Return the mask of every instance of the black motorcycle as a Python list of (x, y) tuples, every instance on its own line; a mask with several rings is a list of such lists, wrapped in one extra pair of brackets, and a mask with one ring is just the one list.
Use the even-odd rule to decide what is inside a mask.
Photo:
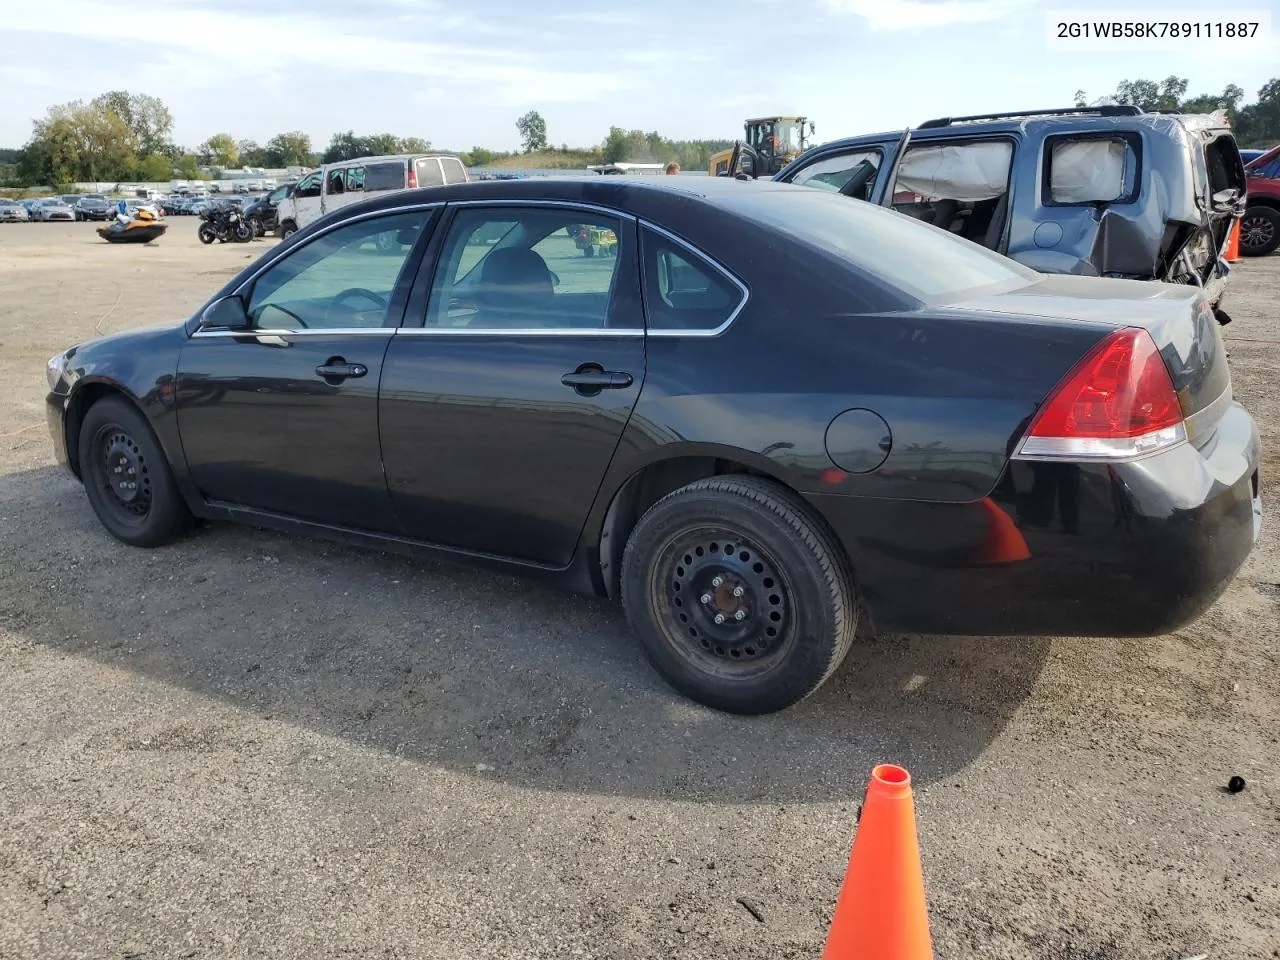
[(216, 241), (221, 242), (248, 242), (254, 239), (254, 227), (242, 217), (238, 209), (234, 207), (220, 205), (212, 207), (200, 215), (202, 221), (198, 229), (199, 240), (205, 244), (211, 244)]

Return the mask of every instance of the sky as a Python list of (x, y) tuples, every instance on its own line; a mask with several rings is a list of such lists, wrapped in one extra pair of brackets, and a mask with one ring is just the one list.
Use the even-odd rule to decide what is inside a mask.
[[(278, 132), (300, 129), (321, 149), (337, 131), (422, 136), (441, 149), (517, 148), (516, 118), (533, 108), (543, 115), (552, 144), (600, 144), (611, 125), (657, 131), (671, 138), (734, 138), (748, 116), (801, 114), (816, 121), (818, 141), (918, 124), (929, 117), (1069, 105), (1077, 88), (1093, 97), (1109, 94), (1122, 79), (1187, 77), (1191, 93), (1216, 92), (1235, 82), (1251, 101), (1264, 83), (1280, 73), (1280, 12), (1267, 41), (1202, 43), (1182, 51), (1054, 49), (1047, 41), (1046, 12), (1064, 8), (1109, 14), (1122, 7), (1161, 20), (1224, 7), (1178, 0), (1073, 3), (1055, 0), (631, 0), (627, 3), (573, 0), (60, 0), (53, 4), (0, 0), (0, 147), (20, 146), (49, 106), (121, 88), (162, 98), (175, 116), (174, 140), (191, 148), (216, 131), (263, 142)], [(1227, 10), (1280, 11), (1279, 0), (1228, 0)]]

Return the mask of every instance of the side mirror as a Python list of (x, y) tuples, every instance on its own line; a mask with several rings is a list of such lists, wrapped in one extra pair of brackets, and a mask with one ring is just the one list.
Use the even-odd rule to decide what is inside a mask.
[(215, 301), (205, 310), (201, 316), (198, 329), (208, 329), (212, 328), (236, 330), (249, 329), (251, 325), (244, 302), (238, 295), (230, 295)]
[(1212, 197), (1212, 208), (1217, 212), (1234, 212), (1241, 195), (1241, 191), (1235, 188), (1229, 188), (1224, 190), (1214, 193)]

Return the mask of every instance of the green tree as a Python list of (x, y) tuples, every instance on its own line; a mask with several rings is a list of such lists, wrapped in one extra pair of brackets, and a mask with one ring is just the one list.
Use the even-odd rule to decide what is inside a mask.
[(172, 146), (170, 139), (173, 125), (172, 113), (159, 98), (143, 94), (133, 94), (123, 90), (115, 90), (99, 95), (89, 106), (114, 112), (130, 130), (136, 142), (139, 157), (169, 152)]
[(199, 152), (206, 163), (224, 168), (238, 166), (240, 158), (239, 149), (234, 138), (229, 133), (218, 133), (208, 138), (199, 148)]
[(547, 133), (545, 121), (537, 111), (531, 110), (515, 121), (525, 153), (546, 149), (547, 145)]
[(266, 153), (272, 167), (304, 166), (312, 163), (312, 149), (310, 137), (301, 131), (292, 131), (278, 134), (269, 140), (266, 147)]
[(426, 153), (432, 151), (432, 146), (429, 140), (418, 137), (408, 137), (400, 140), (398, 152), (409, 153)]
[(1235, 129), (1237, 138), (1241, 146), (1264, 148), (1280, 142), (1280, 78), (1273, 78), (1259, 90), (1257, 102), (1241, 108)]
[(499, 155), (492, 151), (476, 145), (469, 153), (463, 154), (461, 158), (463, 163), (467, 166), (483, 167), (491, 164), (494, 160), (498, 159)]
[(174, 169), (172, 160), (164, 154), (152, 154), (137, 163), (136, 177), (142, 181), (155, 182), (169, 180)]
[(206, 179), (207, 175), (202, 172), (199, 165), (199, 158), (193, 153), (182, 153), (175, 163), (174, 168), (182, 179)]
[(269, 161), (269, 151), (258, 145), (256, 141), (249, 139), (243, 139), (237, 142), (237, 148), (239, 155), (239, 161), (241, 165), (256, 167), (273, 166)]

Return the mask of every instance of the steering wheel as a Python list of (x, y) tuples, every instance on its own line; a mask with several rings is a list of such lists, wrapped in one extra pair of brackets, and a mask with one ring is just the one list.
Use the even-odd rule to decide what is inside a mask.
[(366, 288), (352, 287), (344, 290), (334, 296), (325, 310), (325, 320), (328, 321), (335, 308), (346, 300), (358, 297), (367, 299), (385, 310), (388, 305), (387, 298)]

